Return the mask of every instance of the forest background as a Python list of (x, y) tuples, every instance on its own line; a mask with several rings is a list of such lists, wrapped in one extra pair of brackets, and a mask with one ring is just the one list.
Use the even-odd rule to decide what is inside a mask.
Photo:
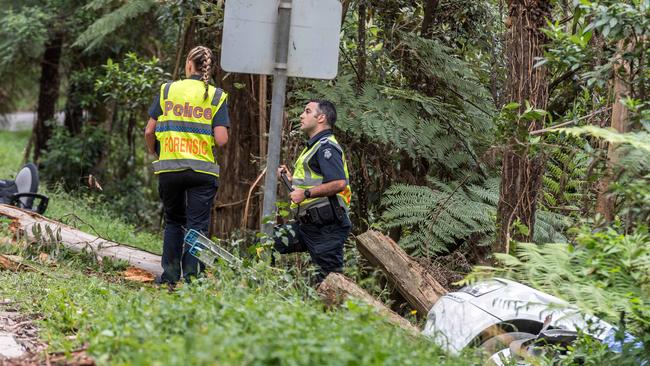
[[(333, 100), (338, 110), (337, 136), (347, 152), (354, 195), (351, 214), (355, 235), (371, 228), (386, 232), (411, 255), (426, 264), (443, 269), (438, 281), (450, 289), (468, 273), (507, 275), (578, 304), (585, 311), (624, 325), (640, 336), (650, 334), (650, 251), (647, 231), (650, 215), (650, 103), (648, 99), (650, 10), (649, 1), (484, 1), (432, 0), (428, 1), (344, 0), (338, 76), (333, 81), (289, 80), (281, 162), (292, 162), (305, 141), (296, 127), (304, 102), (316, 96)], [(160, 232), (162, 219), (156, 185), (142, 137), (149, 104), (161, 83), (181, 77), (185, 54), (195, 45), (207, 45), (219, 54), (224, 1), (74, 1), (3, 1), (0, 16), (0, 113), (32, 109), (38, 113), (23, 159), (37, 162), (51, 190), (61, 190), (105, 208), (143, 232)], [(230, 142), (219, 154), (222, 171), (210, 234), (248, 246), (260, 224), (261, 188), (253, 184), (264, 167), (272, 77), (217, 71), (213, 83), (230, 93)], [(405, 313), (404, 301), (380, 274), (369, 267), (349, 243), (346, 273)], [(63, 123), (56, 123), (56, 112), (64, 112)], [(304, 259), (294, 258), (299, 269)]]

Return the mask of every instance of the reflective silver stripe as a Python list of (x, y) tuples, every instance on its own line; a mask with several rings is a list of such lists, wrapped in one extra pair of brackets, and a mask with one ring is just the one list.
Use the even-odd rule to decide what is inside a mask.
[(197, 171), (215, 174), (215, 175), (219, 175), (219, 168), (218, 164), (205, 161), (190, 159), (172, 159), (168, 160), (159, 160), (152, 163), (153, 164), (154, 172), (175, 171), (181, 170), (190, 169)]
[(156, 132), (178, 131), (196, 133), (208, 135), (213, 135), (211, 127), (211, 123), (205, 123), (191, 122), (171, 120), (165, 120), (167, 121), (156, 122)]
[(213, 97), (211, 104), (215, 106), (218, 106), (222, 95), (223, 94), (223, 90), (219, 88), (217, 88)]
[(305, 185), (303, 179), (295, 178), (293, 178), (292, 183), (292, 185), (296, 187)]
[(165, 84), (163, 93), (163, 97), (165, 100), (168, 99), (169, 91), (170, 87), (172, 83), (170, 82)]

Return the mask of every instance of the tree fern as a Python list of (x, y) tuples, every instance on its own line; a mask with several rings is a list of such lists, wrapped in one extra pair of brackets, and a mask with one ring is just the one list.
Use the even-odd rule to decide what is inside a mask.
[(353, 73), (342, 72), (335, 82), (312, 81), (298, 82), (295, 96), (294, 115), (298, 115), (303, 101), (318, 96), (331, 100), (336, 104), (338, 113), (337, 127), (355, 140), (365, 139), (383, 146), (379, 153), (389, 156), (405, 153), (415, 161), (427, 161), (431, 165), (445, 170), (435, 172), (443, 176), (450, 176), (457, 179), (462, 178), (465, 170), (475, 168), (479, 163), (478, 158), (493, 140), (493, 120), (494, 109), (490, 104), (490, 97), (486, 90), (478, 81), (465, 62), (453, 56), (450, 50), (436, 42), (421, 39), (402, 34), (405, 40), (402, 44), (413, 57), (421, 61), (422, 72), (433, 77), (440, 86), (430, 94), (394, 81), (392, 85), (384, 79), (378, 83), (367, 82), (359, 93), (355, 90)]
[[(481, 183), (459, 186), (461, 182), (444, 183), (438, 180), (430, 179), (430, 186), (416, 186), (400, 184), (394, 185), (386, 192), (382, 202), (386, 209), (382, 217), (387, 227), (400, 227), (404, 228), (400, 245), (416, 256), (427, 256), (446, 251), (448, 246), (455, 243), (471, 240), (479, 244), (487, 244), (492, 238), (495, 228), (496, 208), (499, 196), (499, 179), (493, 178)], [(548, 212), (539, 211), (537, 215), (537, 226), (534, 239), (540, 242), (551, 240), (566, 240), (561, 231), (569, 223), (565, 216)]]
[(548, 151), (548, 156), (545, 173), (542, 179), (543, 187), (541, 205), (547, 210), (558, 210), (580, 216), (579, 208), (585, 195), (591, 194), (585, 188), (587, 187), (588, 171), (591, 159), (587, 151), (589, 145), (587, 141), (581, 137), (562, 135), (546, 135), (546, 142), (553, 145)]
[[(84, 47), (88, 50), (93, 48), (99, 44), (106, 36), (112, 33), (119, 28), (127, 25), (130, 20), (149, 11), (156, 2), (153, 0), (132, 0), (126, 2), (120, 7), (105, 15), (96, 21), (84, 32), (75, 40), (74, 46)], [(100, 1), (94, 1), (87, 5), (89, 10), (96, 9), (104, 4)]]
[[(454, 51), (435, 40), (427, 39), (410, 34), (401, 34), (405, 45), (409, 47), (410, 54), (421, 64), (419, 70), (435, 80), (440, 85), (438, 93), (444, 96), (444, 98), (462, 110), (462, 114), (470, 120), (476, 121), (495, 114), (495, 109), (491, 101), (491, 97), (487, 90), (481, 85), (469, 65), (452, 56)], [(481, 128), (479, 125), (474, 128)]]

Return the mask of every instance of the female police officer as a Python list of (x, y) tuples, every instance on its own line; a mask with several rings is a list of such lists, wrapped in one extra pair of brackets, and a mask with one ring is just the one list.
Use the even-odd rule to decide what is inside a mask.
[(187, 79), (163, 84), (150, 107), (149, 114), (150, 118), (145, 129), (145, 140), (148, 151), (159, 159), (153, 162), (154, 173), (159, 176), (159, 193), (164, 207), (165, 223), (162, 262), (163, 273), (157, 282), (173, 284), (179, 281), (181, 274), (185, 280), (200, 273), (202, 266), (195, 257), (186, 253), (183, 248), (184, 236), (184, 229), (194, 229), (207, 235), (212, 204), (218, 185), (219, 169), (214, 150), (215, 145), (224, 146), (228, 140), (229, 121), (226, 100), (228, 94), (208, 83), (217, 62), (211, 50), (202, 46), (198, 46), (189, 51), (184, 68)]

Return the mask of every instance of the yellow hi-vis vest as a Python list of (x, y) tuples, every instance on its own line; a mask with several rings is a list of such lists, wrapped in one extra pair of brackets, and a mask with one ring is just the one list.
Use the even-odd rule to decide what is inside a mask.
[[(310, 148), (306, 147), (301, 153), (294, 166), (294, 170), (292, 184), (294, 188), (309, 189), (322, 184), (323, 182), (323, 177), (311, 169), (309, 162), (314, 155), (318, 152), (321, 145), (327, 144), (335, 148), (341, 152), (344, 166), (344, 170), (346, 178), (346, 188), (341, 192), (336, 195), (340, 206), (344, 208), (348, 212), (350, 204), (352, 192), (349, 183), (349, 175), (345, 155), (342, 149), (333, 134), (321, 139)], [(299, 210), (299, 214), (301, 214), (310, 208), (317, 207), (321, 207), (329, 204), (329, 197), (317, 197), (315, 198), (307, 198), (299, 204), (291, 203), (291, 210)]]
[(227, 98), (227, 93), (210, 85), (208, 89), (208, 97), (204, 99), (205, 88), (202, 80), (186, 79), (169, 83), (163, 84), (160, 91), (160, 104), (163, 114), (157, 119), (155, 134), (160, 146), (159, 160), (153, 162), (154, 172), (157, 174), (191, 169), (198, 172), (219, 176), (219, 169), (213, 150), (215, 144), (213, 135), (212, 122), (213, 117)]

